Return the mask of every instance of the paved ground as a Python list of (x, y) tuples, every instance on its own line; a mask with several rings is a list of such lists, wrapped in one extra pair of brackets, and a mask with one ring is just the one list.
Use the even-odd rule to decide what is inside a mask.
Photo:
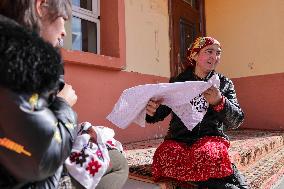
[(278, 186), (273, 189), (284, 189), (284, 178), (283, 176), (282, 180)]
[[(143, 182), (135, 181), (137, 180), (128, 179), (128, 180), (124, 187), (122, 188), (125, 189), (159, 189), (159, 186), (155, 185), (156, 184), (151, 184)], [(281, 182), (280, 182), (278, 186), (277, 186), (272, 189), (284, 189), (284, 177), (283, 177)]]
[(160, 187), (158, 185), (154, 184), (152, 184), (144, 182), (137, 181), (132, 179), (128, 179), (124, 187), (122, 188), (125, 189), (160, 189)]

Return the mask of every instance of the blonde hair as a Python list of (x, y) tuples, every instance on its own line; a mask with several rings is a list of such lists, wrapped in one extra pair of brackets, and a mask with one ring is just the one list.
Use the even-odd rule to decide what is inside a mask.
[[(35, 5), (35, 0), (1, 0), (0, 3), (0, 14), (1, 14), (16, 21), (20, 24), (31, 30), (33, 30), (37, 32), (39, 32), (41, 28), (41, 24), (40, 19), (36, 12)], [(62, 17), (66, 20), (71, 18), (72, 12), (72, 8), (71, 1), (69, 0), (46, 0), (46, 5), (47, 13), (46, 18), (52, 22), (58, 17)]]

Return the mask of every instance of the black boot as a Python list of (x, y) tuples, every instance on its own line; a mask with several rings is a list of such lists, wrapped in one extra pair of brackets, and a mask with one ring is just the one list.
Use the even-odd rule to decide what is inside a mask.
[(233, 174), (227, 177), (221, 178), (212, 178), (207, 181), (197, 183), (200, 189), (206, 188), (211, 189), (249, 189), (249, 187), (246, 182), (244, 176), (238, 171), (237, 167), (233, 164), (232, 163), (233, 173)]
[(209, 179), (209, 180), (204, 182), (200, 182), (199, 185), (198, 189), (239, 189), (236, 185), (229, 183), (224, 178), (220, 178), (220, 179), (215, 178), (213, 179)]
[(247, 184), (244, 176), (238, 171), (237, 167), (233, 164), (232, 163), (233, 173), (231, 176), (227, 177), (228, 178), (228, 182), (235, 185), (240, 189), (249, 189), (249, 188), (248, 184)]

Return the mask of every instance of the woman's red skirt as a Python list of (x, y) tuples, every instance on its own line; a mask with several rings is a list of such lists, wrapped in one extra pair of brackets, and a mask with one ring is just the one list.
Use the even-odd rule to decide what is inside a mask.
[(196, 142), (190, 146), (184, 143), (171, 140), (165, 140), (157, 149), (153, 158), (152, 171), (155, 182), (161, 179), (174, 179), (178, 181), (205, 181), (211, 178), (220, 178), (228, 176), (233, 173), (232, 167), (228, 152), (228, 149), (230, 145), (230, 142), (222, 137), (212, 136), (208, 136), (200, 139)]

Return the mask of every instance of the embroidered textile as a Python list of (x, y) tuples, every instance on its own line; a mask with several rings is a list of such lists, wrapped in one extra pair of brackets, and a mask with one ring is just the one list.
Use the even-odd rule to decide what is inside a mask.
[(188, 130), (192, 130), (203, 118), (206, 112), (209, 105), (201, 93), (203, 92), (213, 85), (219, 88), (220, 82), (219, 77), (215, 73), (208, 82), (200, 81), (191, 81), (171, 83), (167, 83), (151, 84), (141, 85), (137, 86), (124, 90), (119, 99), (115, 105), (111, 113), (107, 117), (107, 119), (117, 126), (121, 128), (125, 128), (133, 122), (136, 123), (142, 127), (145, 127), (146, 107), (147, 104), (150, 99), (163, 99), (162, 105), (163, 104), (171, 108), (174, 113), (179, 117), (188, 129)]
[[(99, 182), (101, 178), (105, 173), (108, 167), (110, 162), (110, 158), (108, 152), (108, 148), (116, 149), (122, 152), (123, 148), (120, 142), (114, 139), (115, 134), (113, 130), (109, 128), (101, 126), (93, 126), (87, 122), (83, 122), (79, 128), (84, 128), (79, 131), (77, 138), (74, 143), (71, 154), (65, 162), (66, 167), (71, 176), (74, 178), (87, 189), (92, 189), (96, 187)], [(92, 142), (90, 139), (90, 135), (82, 131), (89, 129), (87, 128), (92, 127), (97, 134), (97, 143)]]

